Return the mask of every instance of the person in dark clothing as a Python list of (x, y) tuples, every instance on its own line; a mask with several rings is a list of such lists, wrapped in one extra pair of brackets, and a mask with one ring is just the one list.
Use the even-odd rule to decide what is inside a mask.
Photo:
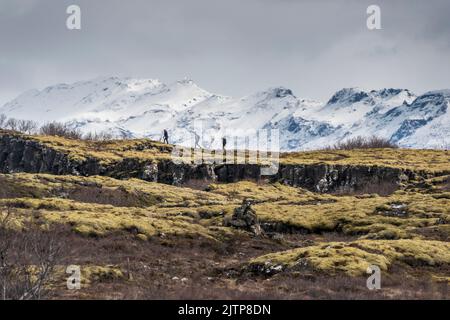
[(225, 149), (227, 143), (227, 139), (224, 137), (223, 136), (222, 141), (223, 149)]
[(163, 134), (163, 142), (167, 144), (169, 144), (168, 137), (168, 133), (166, 129), (164, 129)]
[(200, 139), (200, 136), (196, 133), (194, 131), (195, 140), (195, 144), (194, 148), (198, 148), (201, 149), (201, 147), (199, 143)]

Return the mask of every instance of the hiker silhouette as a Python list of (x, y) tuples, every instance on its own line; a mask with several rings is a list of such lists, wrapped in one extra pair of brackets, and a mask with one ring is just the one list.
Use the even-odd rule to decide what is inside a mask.
[(195, 140), (195, 144), (194, 148), (201, 148), (200, 143), (199, 145), (200, 137), (195, 131), (194, 133)]
[(163, 142), (167, 144), (169, 144), (168, 137), (168, 133), (166, 129), (164, 129), (163, 134)]

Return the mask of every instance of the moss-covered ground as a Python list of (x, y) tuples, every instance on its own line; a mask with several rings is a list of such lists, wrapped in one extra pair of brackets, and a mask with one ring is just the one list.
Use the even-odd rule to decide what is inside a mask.
[[(88, 285), (79, 292), (66, 291), (60, 270), (52, 288), (52, 298), (297, 298), (448, 298), (448, 281), (450, 274), (450, 157), (447, 151), (382, 149), (376, 150), (322, 151), (282, 155), (282, 162), (300, 164), (322, 163), (388, 166), (429, 172), (428, 178), (410, 182), (399, 190), (384, 196), (375, 193), (342, 195), (318, 193), (277, 183), (243, 181), (235, 183), (203, 183), (200, 188), (178, 187), (135, 179), (123, 180), (97, 176), (88, 177), (22, 173), (0, 174), (0, 217), (10, 216), (9, 227), (17, 232), (26, 232), (32, 225), (47, 233), (56, 227), (64, 230), (60, 241), (66, 245), (64, 264), (81, 264)], [(148, 159), (168, 159), (172, 147), (147, 140), (95, 142), (70, 140), (56, 137), (26, 136), (76, 158), (97, 157), (108, 163), (128, 157)], [(231, 227), (226, 223), (243, 200), (250, 200), (264, 231), (264, 236), (256, 237), (248, 231)], [(385, 291), (369, 292), (365, 285), (367, 268), (370, 264), (379, 266), (385, 278)]]

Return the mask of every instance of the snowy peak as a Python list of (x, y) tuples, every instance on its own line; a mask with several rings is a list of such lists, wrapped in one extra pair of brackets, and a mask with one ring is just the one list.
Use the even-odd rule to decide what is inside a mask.
[(432, 106), (446, 107), (448, 104), (450, 100), (450, 90), (438, 90), (436, 91), (431, 91), (424, 94), (420, 96), (413, 102), (411, 107), (414, 108), (423, 109), (429, 106), (434, 107)]
[(443, 114), (447, 112), (447, 109), (450, 102), (450, 90), (439, 90), (437, 91), (431, 91), (424, 94), (418, 97), (413, 101), (409, 104), (405, 104), (391, 110), (391, 114), (397, 117), (400, 113), (403, 114), (407, 114), (411, 119), (411, 117), (427, 119), (428, 118), (434, 118)]
[(334, 94), (318, 115), (316, 119), (329, 121), (335, 125), (353, 126), (367, 118), (386, 113), (392, 109), (401, 105), (411, 103), (417, 97), (407, 89), (384, 88), (386, 89), (368, 91), (358, 88), (344, 88)]
[(331, 98), (326, 105), (346, 104), (346, 105), (355, 103), (360, 102), (369, 98), (369, 94), (361, 89), (359, 88), (344, 88), (344, 89), (337, 91)]
[(381, 103), (385, 105), (394, 106), (398, 106), (402, 104), (409, 104), (413, 102), (417, 97), (416, 95), (407, 89), (403, 89), (385, 88), (378, 91), (374, 90), (370, 92), (372, 99), (376, 103)]
[(98, 119), (102, 121), (115, 121), (132, 116), (138, 115), (155, 105), (164, 105), (176, 111), (187, 108), (211, 96), (208, 92), (200, 88), (191, 80), (184, 80), (168, 85), (154, 79), (142, 79), (111, 77), (102, 77), (88, 81), (78, 82), (71, 84), (60, 84), (48, 87), (40, 91), (36, 90), (29, 91), (3, 106), (0, 111), (13, 117), (19, 118), (23, 115), (31, 116), (40, 122), (49, 121), (72, 121), (79, 118), (88, 119)]
[(291, 90), (283, 87), (273, 87), (262, 91), (260, 91), (244, 97), (239, 100), (244, 101), (249, 101), (252, 103), (263, 103), (269, 101), (275, 101), (279, 102), (285, 99), (297, 99)]
[(292, 91), (289, 89), (282, 87), (274, 87), (276, 88), (271, 88), (266, 91), (267, 97), (268, 98), (282, 98), (291, 97), (295, 98), (295, 97)]
[(448, 108), (450, 104), (450, 91), (446, 90), (442, 90), (438, 91), (434, 91), (428, 92), (420, 96), (411, 103), (411, 105), (400, 107), (396, 109), (401, 112), (403, 117), (408, 120), (410, 119), (415, 120), (423, 120), (427, 123), (448, 113)]
[(450, 89), (444, 89), (440, 90), (430, 91), (424, 94), (425, 95), (437, 95), (442, 96), (446, 98), (450, 98)]
[(327, 105), (350, 105), (358, 103), (369, 103), (367, 104), (386, 103), (391, 102), (391, 103), (399, 105), (405, 101), (408, 103), (410, 103), (417, 97), (407, 89), (386, 88), (379, 90), (366, 91), (362, 89), (358, 88), (345, 88), (337, 92), (336, 92), (328, 102)]
[(387, 99), (392, 97), (397, 96), (403, 93), (404, 93), (408, 96), (413, 96), (413, 94), (407, 89), (401, 89), (389, 88), (385, 88), (377, 91), (375, 90), (371, 91), (371, 93), (373, 93), (384, 99)]
[[(171, 143), (191, 146), (195, 121), (202, 121), (205, 130), (213, 134), (219, 130), (238, 132), (243, 130), (276, 129), (280, 131), (280, 146), (283, 151), (321, 148), (355, 136), (378, 135), (406, 147), (431, 148), (450, 145), (450, 90), (430, 91), (418, 97), (407, 89), (385, 88), (378, 90), (366, 90), (359, 88), (345, 88), (338, 91), (324, 104), (317, 101), (299, 98), (290, 89), (283, 87), (274, 87), (240, 98), (236, 98), (213, 94), (201, 88), (192, 80), (187, 78), (167, 84), (155, 79), (144, 79), (113, 77), (101, 77), (91, 80), (67, 84), (63, 83), (47, 87), (42, 90), (30, 90), (0, 108), (0, 113), (12, 118), (38, 121), (40, 124), (51, 121), (66, 122), (85, 132), (97, 132), (106, 131), (117, 136), (160, 138), (164, 129), (169, 130)], [(202, 147), (212, 147), (217, 140), (202, 141)]]

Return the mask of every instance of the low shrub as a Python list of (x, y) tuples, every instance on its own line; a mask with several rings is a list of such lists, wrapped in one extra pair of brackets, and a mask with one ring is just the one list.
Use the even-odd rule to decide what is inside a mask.
[(358, 136), (338, 143), (333, 146), (327, 149), (342, 150), (365, 149), (370, 149), (391, 148), (398, 148), (398, 145), (394, 143), (387, 139), (375, 136), (367, 137)]

